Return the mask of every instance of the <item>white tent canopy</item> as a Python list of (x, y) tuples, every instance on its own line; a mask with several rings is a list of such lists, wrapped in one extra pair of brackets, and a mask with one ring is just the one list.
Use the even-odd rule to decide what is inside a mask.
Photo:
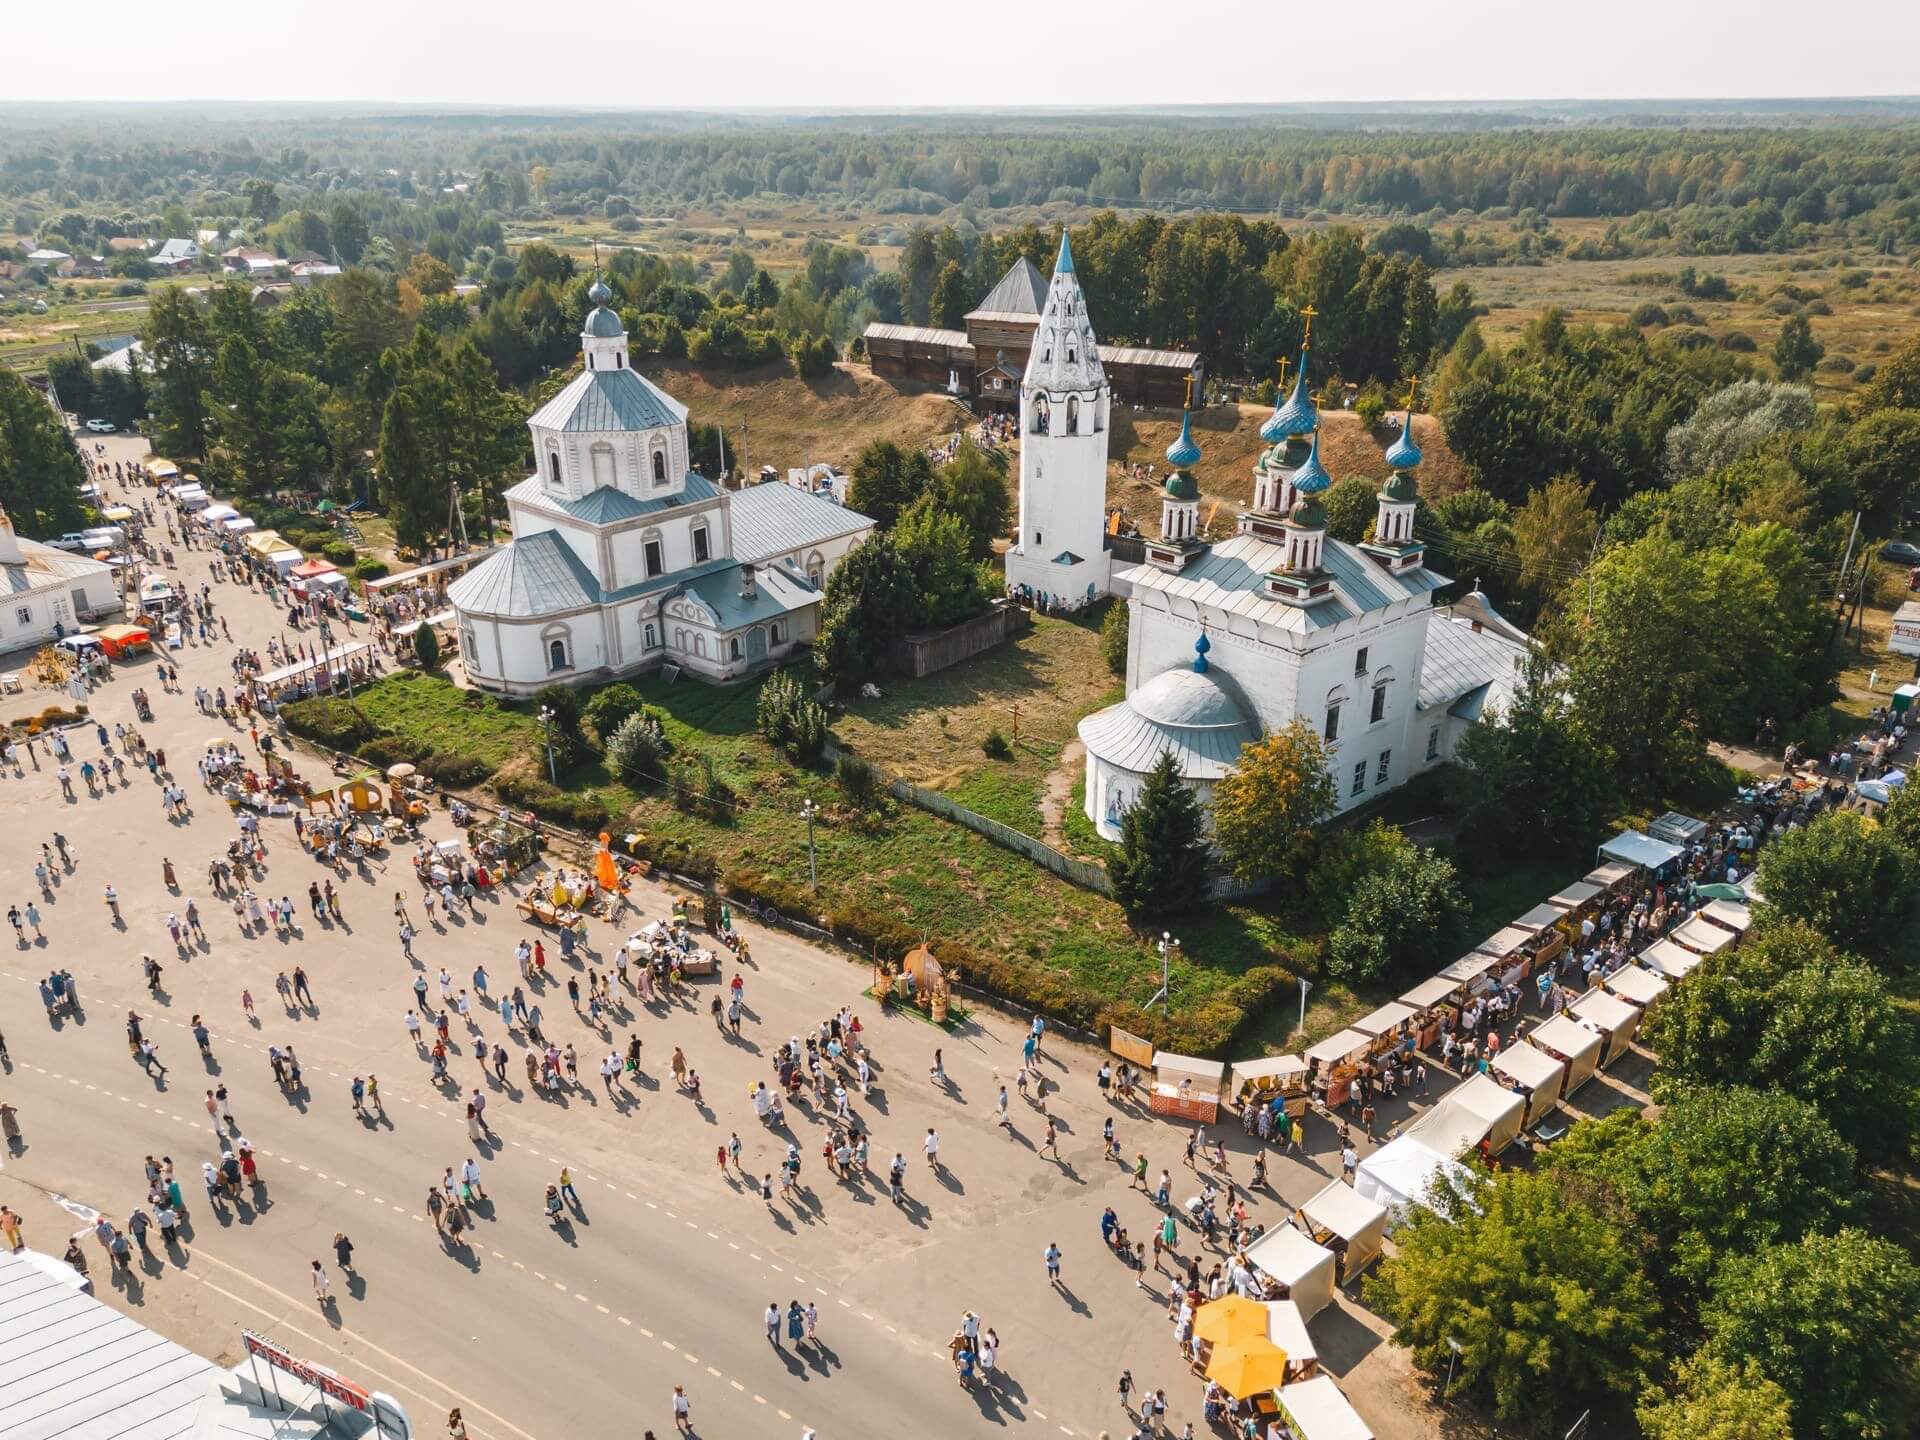
[(1268, 1312), (1268, 1338), (1286, 1354), (1289, 1369), (1299, 1369), (1317, 1361), (1317, 1348), (1295, 1301), (1264, 1301)]
[(1603, 1037), (1606, 1042), (1600, 1062), (1603, 1067), (1627, 1051), (1638, 1028), (1642, 1011), (1615, 996), (1596, 989), (1586, 994), (1569, 1007), (1569, 1014)]
[(1653, 838), (1637, 830), (1625, 830), (1600, 847), (1599, 854), (1604, 859), (1615, 860), (1628, 865), (1656, 869), (1678, 859), (1684, 853), (1681, 848)]
[(1428, 1009), (1446, 999), (1459, 989), (1461, 982), (1444, 975), (1437, 975), (1405, 993), (1400, 998), (1401, 1003), (1419, 1010)]
[(1549, 898), (1548, 902), (1564, 911), (1575, 910), (1603, 892), (1603, 887), (1584, 881), (1576, 881)]
[(200, 512), (200, 518), (204, 521), (210, 523), (233, 518), (241, 514), (236, 508), (230, 505), (222, 504), (213, 504)]
[(1286, 1224), (1267, 1232), (1244, 1252), (1249, 1262), (1288, 1290), (1288, 1297), (1298, 1305), (1302, 1320), (1309, 1320), (1333, 1298), (1335, 1259), (1333, 1253)]
[(1655, 941), (1643, 949), (1637, 957), (1640, 962), (1670, 980), (1682, 979), (1702, 962), (1702, 956), (1680, 945), (1670, 938), (1664, 938)]
[(1641, 1008), (1649, 1006), (1670, 988), (1669, 982), (1651, 971), (1636, 964), (1629, 964), (1603, 979), (1602, 984), (1607, 991)]
[(1439, 973), (1440, 977), (1449, 978), (1457, 984), (1467, 983), (1479, 978), (1498, 963), (1497, 957), (1478, 951), (1472, 951), (1446, 966)]
[(1459, 1157), (1485, 1140), (1492, 1154), (1498, 1154), (1511, 1144), (1522, 1128), (1524, 1100), (1485, 1074), (1475, 1074), (1441, 1099), (1407, 1131), (1443, 1154)]
[(1563, 1098), (1576, 1092), (1595, 1072), (1604, 1041), (1598, 1034), (1564, 1014), (1554, 1016), (1535, 1028), (1528, 1037), (1528, 1042), (1567, 1064), (1567, 1075), (1562, 1087)]
[(1390, 1226), (1406, 1220), (1415, 1204), (1431, 1208), (1434, 1182), (1444, 1179), (1463, 1187), (1470, 1180), (1472, 1172), (1412, 1134), (1403, 1134), (1359, 1162), (1354, 1188), (1359, 1197), (1377, 1202), (1388, 1210)]
[(1314, 1228), (1345, 1240), (1346, 1250), (1343, 1279), (1349, 1279), (1381, 1252), (1388, 1212), (1380, 1202), (1360, 1196), (1350, 1185), (1336, 1179), (1298, 1207), (1298, 1214)]
[(1697, 917), (1691, 917), (1671, 931), (1668, 938), (1701, 955), (1711, 955), (1734, 943), (1736, 936), (1731, 932)]
[(1513, 925), (1508, 925), (1475, 947), (1481, 953), (1492, 956), (1502, 961), (1510, 959), (1534, 940), (1535, 929)]
[(1558, 923), (1563, 917), (1563, 912), (1557, 907), (1544, 902), (1535, 906), (1524, 914), (1511, 922), (1514, 926), (1536, 932)]
[(1361, 1418), (1330, 1375), (1316, 1375), (1310, 1379), (1281, 1387), (1276, 1398), (1300, 1440), (1374, 1440), (1374, 1432)]
[(1345, 1029), (1307, 1050), (1305, 1058), (1312, 1063), (1332, 1065), (1348, 1059), (1362, 1057), (1371, 1047), (1371, 1037), (1354, 1029)]
[(1747, 906), (1726, 900), (1714, 899), (1696, 913), (1709, 921), (1733, 932), (1736, 936), (1743, 935), (1752, 923), (1752, 912)]
[(1262, 1059), (1237, 1062), (1232, 1065), (1229, 1076), (1229, 1094), (1237, 1098), (1247, 1085), (1263, 1080), (1283, 1081), (1291, 1076), (1305, 1073), (1308, 1064), (1298, 1056), (1282, 1055)]
[(1391, 1034), (1399, 1029), (1416, 1014), (1415, 1007), (1402, 1002), (1389, 1002), (1363, 1018), (1353, 1022), (1351, 1028), (1363, 1035), (1375, 1037)]
[(1490, 1063), (1490, 1069), (1496, 1075), (1525, 1086), (1529, 1093), (1524, 1098), (1523, 1128), (1533, 1126), (1557, 1104), (1566, 1070), (1564, 1063), (1525, 1042), (1505, 1046)]
[(1604, 887), (1610, 887), (1633, 874), (1633, 866), (1615, 861), (1599, 864), (1583, 878), (1586, 882)]

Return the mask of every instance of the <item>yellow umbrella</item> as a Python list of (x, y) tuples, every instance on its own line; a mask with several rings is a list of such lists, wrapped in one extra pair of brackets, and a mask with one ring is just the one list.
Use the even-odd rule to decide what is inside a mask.
[(1264, 1337), (1255, 1337), (1231, 1345), (1215, 1346), (1207, 1370), (1207, 1377), (1220, 1385), (1228, 1394), (1241, 1399), (1270, 1391), (1282, 1385), (1285, 1379), (1286, 1353)]
[(1236, 1344), (1245, 1340), (1268, 1337), (1269, 1317), (1265, 1305), (1238, 1295), (1230, 1295), (1201, 1306), (1196, 1313), (1192, 1332), (1195, 1338), (1218, 1344)]

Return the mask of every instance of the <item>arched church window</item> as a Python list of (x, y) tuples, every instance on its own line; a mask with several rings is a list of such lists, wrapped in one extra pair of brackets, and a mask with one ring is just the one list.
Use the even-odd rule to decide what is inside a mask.
[(1067, 364), (1072, 365), (1077, 362), (1077, 348), (1070, 343), (1067, 349)]
[(1035, 401), (1032, 416), (1032, 433), (1043, 434), (1048, 432), (1050, 421), (1050, 410), (1047, 400), (1043, 397)]
[(560, 463), (560, 458), (557, 451), (549, 451), (547, 456), (548, 462), (548, 473), (549, 483), (556, 488), (562, 485)]
[(571, 669), (570, 646), (570, 630), (564, 625), (556, 624), (543, 629), (541, 637), (549, 671), (558, 672)]
[(652, 453), (652, 476), (654, 485), (663, 485), (667, 482), (666, 457), (664, 450), (656, 449)]
[(1077, 396), (1070, 396), (1067, 403), (1066, 426), (1066, 432), (1069, 436), (1078, 434), (1079, 401)]

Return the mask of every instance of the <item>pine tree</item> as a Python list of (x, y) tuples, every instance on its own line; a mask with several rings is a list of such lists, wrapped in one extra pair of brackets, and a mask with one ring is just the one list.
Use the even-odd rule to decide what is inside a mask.
[(1157, 920), (1189, 909), (1207, 896), (1209, 857), (1200, 805), (1192, 790), (1181, 781), (1172, 752), (1167, 750), (1149, 771), (1139, 796), (1122, 818), (1122, 855), (1110, 868), (1114, 897), (1133, 919)]

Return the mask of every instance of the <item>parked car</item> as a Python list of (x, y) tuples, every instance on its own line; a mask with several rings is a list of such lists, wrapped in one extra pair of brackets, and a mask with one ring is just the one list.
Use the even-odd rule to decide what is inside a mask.
[(110, 434), (116, 432), (116, 426), (111, 422), (99, 419), (91, 419), (85, 422), (85, 428), (93, 433), (102, 434)]
[(1920, 564), (1920, 545), (1902, 541), (1893, 541), (1884, 546), (1880, 553), (1881, 558), (1899, 563), (1910, 565)]
[(69, 532), (45, 542), (49, 547), (67, 551), (83, 551), (89, 548), (85, 534), (81, 532)]

